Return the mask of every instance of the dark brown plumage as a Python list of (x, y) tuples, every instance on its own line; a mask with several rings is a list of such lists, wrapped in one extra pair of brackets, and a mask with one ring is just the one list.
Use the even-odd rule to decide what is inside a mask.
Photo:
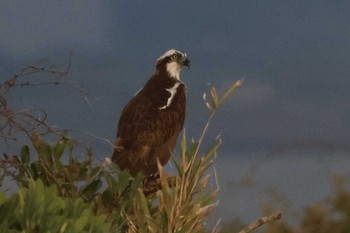
[(129, 169), (130, 173), (134, 175), (142, 171), (147, 177), (158, 172), (157, 163), (157, 158), (163, 166), (169, 159), (185, 120), (186, 98), (186, 90), (185, 86), (180, 80), (179, 76), (182, 66), (189, 66), (189, 61), (186, 54), (180, 51), (172, 49), (168, 51), (157, 60), (157, 65), (155, 73), (145, 85), (130, 101), (123, 110), (119, 119), (117, 137), (112, 157), (112, 161), (119, 165), (120, 169)]

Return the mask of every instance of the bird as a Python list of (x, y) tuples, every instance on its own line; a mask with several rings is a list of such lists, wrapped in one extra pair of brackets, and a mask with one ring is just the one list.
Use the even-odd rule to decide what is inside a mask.
[(141, 172), (147, 177), (157, 176), (158, 172), (157, 160), (163, 166), (167, 163), (170, 158), (184, 124), (186, 109), (186, 94), (187, 90), (185, 85), (180, 78), (180, 73), (183, 67), (190, 68), (190, 61), (187, 57), (187, 54), (177, 49), (170, 49), (158, 58), (156, 62), (156, 69), (152, 76), (127, 104), (122, 111), (118, 123), (116, 139), (114, 146), (111, 160), (118, 165), (121, 170), (128, 169), (130, 174), (134, 176)]

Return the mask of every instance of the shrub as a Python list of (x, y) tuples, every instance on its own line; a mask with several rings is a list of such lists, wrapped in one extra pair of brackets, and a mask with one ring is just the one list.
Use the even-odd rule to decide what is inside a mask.
[(80, 198), (63, 198), (58, 195), (58, 191), (55, 185), (48, 186), (44, 186), (42, 180), (31, 180), (27, 188), (21, 187), (17, 193), (7, 198), (2, 192), (0, 198), (0, 232), (34, 232), (38, 233), (61, 232), (69, 233), (82, 232), (96, 233), (103, 232), (109, 232), (111, 228), (111, 224), (106, 221), (106, 215), (96, 215), (85, 201)]

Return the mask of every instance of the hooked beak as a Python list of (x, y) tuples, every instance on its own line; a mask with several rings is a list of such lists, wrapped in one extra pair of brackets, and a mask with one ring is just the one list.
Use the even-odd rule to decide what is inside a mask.
[(186, 58), (182, 63), (183, 66), (187, 66), (188, 68), (189, 70), (191, 65), (190, 63), (190, 60)]

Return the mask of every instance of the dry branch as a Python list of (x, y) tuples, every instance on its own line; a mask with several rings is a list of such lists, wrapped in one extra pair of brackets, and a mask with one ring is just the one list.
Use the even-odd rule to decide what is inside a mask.
[(259, 227), (269, 222), (276, 220), (281, 219), (282, 215), (283, 214), (279, 211), (276, 212), (272, 214), (273, 215), (263, 217), (259, 219), (254, 222), (253, 222), (248, 225), (242, 230), (238, 233), (246, 233), (250, 232)]
[[(71, 65), (71, 55), (70, 53), (68, 65), (66, 69), (57, 69), (52, 66), (46, 67), (39, 65), (29, 65), (23, 68), (11, 78), (0, 83), (0, 138), (4, 140), (7, 144), (7, 140), (16, 140), (17, 137), (16, 132), (23, 132), (29, 135), (34, 130), (38, 131), (39, 127), (45, 133), (49, 133), (60, 134), (46, 123), (47, 118), (47, 114), (44, 110), (38, 109), (29, 109), (15, 110), (8, 103), (8, 94), (13, 87), (32, 87), (46, 85), (58, 85), (65, 82), (65, 80), (70, 80), (69, 73)], [(38, 79), (29, 79), (31, 75), (40, 73), (49, 74), (47, 81), (45, 81)], [(82, 91), (78, 88), (80, 92)]]

